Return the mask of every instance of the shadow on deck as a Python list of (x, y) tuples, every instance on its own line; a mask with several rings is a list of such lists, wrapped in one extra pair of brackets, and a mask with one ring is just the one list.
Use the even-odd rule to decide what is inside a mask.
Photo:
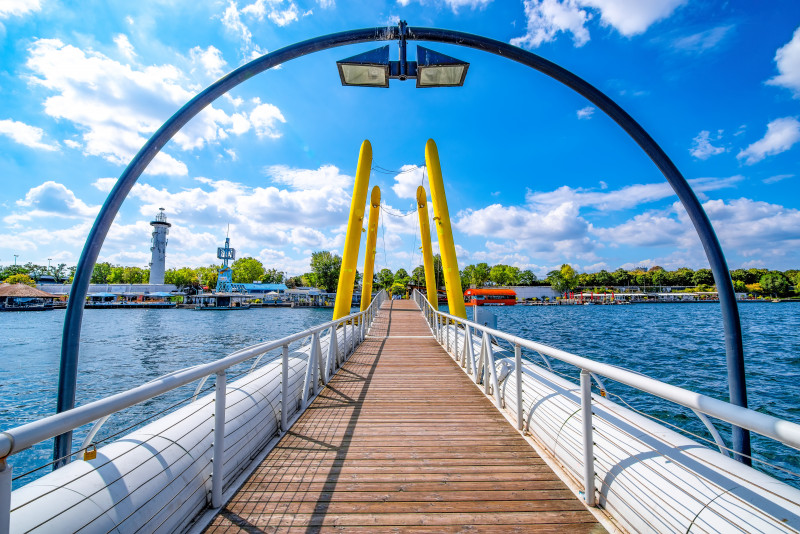
[(388, 301), (370, 331), (370, 335), (215, 518), (205, 532), (309, 532), (332, 531), (361, 532), (605, 532), (595, 519), (435, 341), (416, 304), (411, 301)]

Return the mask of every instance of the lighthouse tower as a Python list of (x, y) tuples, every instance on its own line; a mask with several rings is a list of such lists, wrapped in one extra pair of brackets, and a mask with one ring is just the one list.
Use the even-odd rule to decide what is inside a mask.
[(154, 221), (149, 224), (153, 226), (151, 251), (152, 255), (150, 265), (150, 271), (149, 284), (164, 284), (167, 237), (171, 224), (167, 222), (163, 207), (159, 212), (156, 216)]

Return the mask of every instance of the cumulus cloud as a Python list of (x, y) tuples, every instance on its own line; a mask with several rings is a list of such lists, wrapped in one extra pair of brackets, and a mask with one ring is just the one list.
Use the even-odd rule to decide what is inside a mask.
[[(800, 243), (800, 210), (745, 198), (726, 200), (711, 200), (704, 202), (703, 206), (713, 225), (724, 249), (729, 252), (734, 251), (745, 258), (755, 256), (776, 258), (792, 253)], [(669, 209), (647, 211), (622, 224), (607, 228), (593, 228), (593, 234), (615, 246), (626, 245), (633, 246), (663, 246), (701, 252), (699, 240), (687, 214), (680, 204), (676, 202)]]
[(783, 87), (791, 90), (794, 94), (795, 98), (800, 98), (800, 26), (795, 31), (791, 40), (776, 51), (775, 60), (779, 74), (771, 79), (767, 80), (767, 84)]
[(30, 13), (41, 11), (41, 0), (5, 0), (0, 3), (0, 19), (6, 19), (12, 17), (24, 16)]
[(123, 34), (118, 34), (112, 39), (117, 46), (120, 51), (127, 59), (132, 60), (136, 57), (136, 54), (133, 46), (130, 42), (127, 36)]
[(279, 138), (283, 134), (277, 129), (278, 123), (285, 123), (286, 121), (279, 109), (273, 104), (259, 104), (250, 114), (249, 120), (255, 130), (256, 134), (260, 137)]
[[(703, 160), (707, 159), (712, 156), (720, 154), (725, 152), (725, 147), (713, 146), (710, 132), (703, 129), (693, 140), (693, 145), (690, 152), (693, 157)], [(713, 140), (714, 141), (721, 139), (721, 130)]]
[(40, 185), (32, 188), (26, 193), (25, 199), (17, 200), (16, 204), (21, 210), (6, 218), (6, 222), (48, 217), (77, 218), (93, 218), (99, 210), (99, 206), (90, 206), (77, 198), (73, 191), (62, 184), (52, 181), (47, 181)]
[(571, 33), (575, 46), (581, 47), (591, 39), (586, 25), (593, 17), (593, 10), (599, 13), (601, 23), (605, 26), (611, 26), (621, 34), (628, 37), (643, 33), (654, 23), (668, 17), (688, 0), (652, 0), (645, 2), (637, 0), (525, 0), (524, 4), (526, 19), (526, 35), (510, 40), (513, 45), (528, 48), (535, 48), (546, 42), (554, 41), (560, 33)]
[(786, 117), (771, 121), (767, 126), (767, 132), (763, 138), (753, 143), (738, 153), (737, 159), (744, 160), (745, 164), (750, 165), (754, 164), (764, 159), (765, 157), (778, 154), (787, 151), (796, 143), (800, 140), (800, 121), (793, 117)]
[(580, 3), (576, 0), (525, 0), (524, 7), (526, 18), (526, 35), (511, 40), (512, 45), (530, 49), (538, 47), (543, 43), (554, 41), (560, 32), (572, 34), (574, 45), (580, 48), (590, 40), (589, 32), (585, 25), (592, 16), (585, 10), (580, 8)]
[(226, 62), (223, 58), (221, 51), (212, 45), (209, 45), (206, 49), (196, 46), (190, 49), (190, 55), (191, 61), (197, 66), (194, 68), (201, 68), (206, 75), (215, 78), (220, 78), (225, 72)]
[(416, 199), (417, 188), (425, 183), (426, 170), (424, 166), (410, 165), (403, 165), (398, 173), (395, 177), (395, 184), (391, 186), (393, 191), (400, 199)]
[(586, 120), (591, 119), (593, 115), (596, 110), (593, 106), (587, 106), (582, 108), (577, 111), (577, 118), (580, 120)]
[[(116, 164), (126, 164), (163, 122), (195, 95), (183, 73), (173, 65), (159, 65), (140, 67), (115, 61), (100, 53), (89, 50), (85, 51), (55, 39), (38, 39), (31, 45), (27, 65), (32, 73), (29, 79), (32, 84), (41, 86), (54, 93), (45, 100), (45, 112), (52, 117), (69, 120), (82, 132), (83, 148), (87, 155), (99, 156)], [(184, 151), (198, 149), (226, 138), (228, 133), (241, 134), (249, 130), (246, 115), (232, 116), (212, 105), (207, 107), (172, 139), (176, 146)], [(280, 135), (275, 129), (276, 122), (285, 122), (279, 110), (269, 104), (262, 104), (253, 110), (259, 125), (258, 134), (274, 138)], [(151, 174), (188, 175), (188, 169), (185, 164), (169, 154), (161, 152), (145, 172)], [(218, 68), (221, 58), (210, 48), (195, 57), (208, 59), (210, 68)]]
[(43, 143), (44, 131), (40, 128), (28, 125), (22, 122), (16, 121), (10, 119), (0, 120), (0, 134), (8, 137), (20, 144), (32, 148), (50, 151), (55, 151), (59, 149), (58, 144)]

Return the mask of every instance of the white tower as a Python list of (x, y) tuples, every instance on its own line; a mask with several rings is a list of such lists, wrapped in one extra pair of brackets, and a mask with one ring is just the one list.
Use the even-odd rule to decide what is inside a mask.
[(167, 237), (171, 224), (166, 221), (166, 216), (164, 213), (164, 208), (160, 208), (160, 212), (156, 215), (155, 220), (150, 223), (154, 228), (152, 235), (150, 271), (149, 284), (164, 284)]

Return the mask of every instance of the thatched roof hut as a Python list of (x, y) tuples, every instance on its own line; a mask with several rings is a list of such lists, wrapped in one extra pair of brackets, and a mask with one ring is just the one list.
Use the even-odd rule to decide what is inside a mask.
[(10, 284), (2, 283), (0, 286), (0, 299), (9, 297), (18, 298), (58, 298), (58, 295), (54, 295), (30, 286), (23, 284)]

